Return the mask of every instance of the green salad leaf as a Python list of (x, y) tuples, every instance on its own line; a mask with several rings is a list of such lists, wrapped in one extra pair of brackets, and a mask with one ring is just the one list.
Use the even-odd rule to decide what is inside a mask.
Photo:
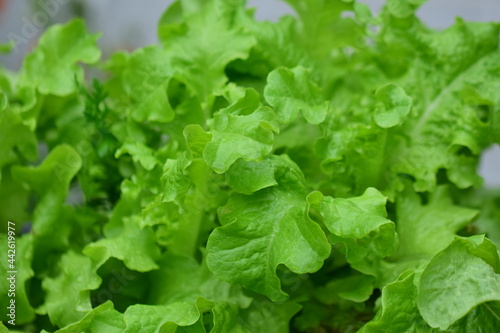
[(77, 88), (75, 84), (75, 75), (79, 80), (83, 80), (83, 68), (77, 65), (78, 62), (93, 64), (99, 60), (101, 53), (96, 44), (100, 34), (90, 35), (86, 32), (85, 23), (81, 20), (75, 20), (63, 26), (53, 26), (42, 36), (36, 49), (25, 58), (21, 74), (21, 79), (26, 84), (36, 87), (40, 93), (45, 95), (52, 94), (62, 96), (68, 95), (75, 92)]
[[(441, 31), (427, 26), (416, 14), (425, 0), (388, 0), (377, 14), (360, 0), (285, 0), (295, 14), (282, 16), (275, 22), (258, 20), (244, 0), (175, 0), (163, 14), (158, 25), (159, 43), (130, 51), (118, 51), (103, 60), (97, 42), (100, 35), (89, 33), (82, 18), (49, 27), (15, 73), (0, 66), (0, 246), (2, 250), (1, 308), (0, 332), (194, 333), (323, 332), (500, 332), (500, 189), (486, 185), (477, 171), (482, 152), (500, 142), (500, 22), (467, 22), (460, 18)], [(0, 45), (0, 53), (17, 52), (13, 43)]]

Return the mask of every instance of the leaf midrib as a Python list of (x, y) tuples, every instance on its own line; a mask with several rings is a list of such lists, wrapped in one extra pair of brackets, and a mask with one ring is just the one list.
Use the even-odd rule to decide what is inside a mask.
[(411, 137), (420, 134), (422, 129), (439, 105), (443, 98), (453, 91), (456, 85), (474, 69), (486, 58), (490, 56), (496, 52), (496, 50), (489, 52), (478, 58), (472, 63), (464, 70), (454, 77), (449, 83), (431, 102), (420, 116), (418, 121), (411, 132)]

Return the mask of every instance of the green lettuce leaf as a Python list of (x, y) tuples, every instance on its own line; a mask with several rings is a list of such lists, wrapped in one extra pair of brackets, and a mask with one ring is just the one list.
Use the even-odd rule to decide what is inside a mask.
[[(35, 134), (25, 125), (23, 123), (22, 118), (14, 113), (7, 104), (6, 99), (4, 99), (5, 103), (4, 108), (0, 103), (0, 142), (2, 143), (0, 146), (0, 182), (2, 175), (2, 170), (5, 166), (18, 160), (15, 150), (16, 149), (20, 152), (29, 160), (36, 160), (38, 153), (36, 144), (37, 142)], [(0, 92), (0, 101), (2, 96)]]
[[(64, 327), (80, 320), (88, 313), (92, 310), (90, 299), (90, 290), (97, 289), (101, 283), (101, 279), (96, 273), (98, 266), (93, 263), (91, 259), (79, 253), (73, 251), (69, 251), (60, 258), (57, 267), (57, 274), (53, 277), (47, 277), (42, 281), (42, 286), (46, 293), (45, 302), (41, 310), (48, 315), (52, 324), (60, 327)], [(62, 292), (65, 296), (61, 297)]]
[(408, 257), (414, 258), (419, 257), (431, 258), (450, 244), (456, 236), (457, 232), (469, 224), (479, 214), (475, 210), (455, 205), (446, 187), (441, 186), (437, 188), (435, 192), (430, 195), (427, 204), (422, 204), (421, 200), (417, 194), (410, 190), (405, 192), (405, 196), (400, 198), (397, 203), (396, 209), (397, 219), (397, 231), (400, 241), (398, 251), (396, 256), (401, 258)]
[(129, 269), (144, 272), (159, 268), (155, 261), (159, 259), (160, 251), (158, 247), (155, 243), (155, 237), (153, 232), (150, 227), (140, 228), (136, 219), (130, 218), (123, 221), (123, 228), (120, 234), (106, 238), (90, 244), (84, 249), (84, 253), (98, 263), (101, 263), (112, 257), (122, 260)]
[(172, 57), (172, 65), (176, 73), (201, 100), (205, 100), (211, 93), (220, 91), (227, 80), (224, 70), (228, 63), (234, 60), (248, 57), (249, 49), (254, 45), (255, 41), (253, 37), (238, 26), (236, 13), (242, 8), (225, 1), (215, 0), (203, 1), (197, 0), (195, 1), (180, 1), (170, 10), (166, 12), (160, 21), (159, 28), (160, 40)]
[[(399, 277), (396, 281), (392, 282), (383, 288), (380, 306), (381, 307), (374, 318), (363, 327), (359, 332), (364, 333), (394, 331), (406, 333), (415, 332), (437, 333), (441, 332), (454, 333), (462, 333), (478, 331), (493, 332), (497, 330), (500, 326), (497, 315), (499, 309), (500, 303), (483, 303), (482, 305), (474, 307), (466, 316), (456, 321), (446, 329), (433, 328), (423, 319), (417, 306), (418, 288), (415, 283), (416, 277), (415, 273), (411, 271), (407, 271)], [(451, 320), (440, 317), (444, 320)]]
[(330, 104), (326, 101), (320, 88), (311, 79), (311, 73), (302, 67), (298, 67), (291, 69), (283, 68), (279, 68), (270, 73), (267, 79), (267, 84), (264, 91), (264, 96), (267, 101), (276, 111), (278, 119), (285, 124), (292, 122), (297, 116), (300, 111), (306, 120), (312, 124), (319, 124), (324, 120), (329, 110)]
[(406, 93), (402, 88), (392, 84), (389, 84), (382, 87), (376, 91), (375, 98), (380, 102), (376, 110), (375, 109), (374, 119), (377, 125), (383, 128), (393, 127), (403, 122), (404, 118), (410, 113), (412, 103), (412, 99)]
[(258, 162), (252, 161), (237, 160), (225, 174), (228, 183), (236, 192), (249, 195), (259, 190), (269, 187), (278, 185), (276, 173), (280, 172), (280, 168), (284, 167), (287, 161), (275, 155), (267, 156), (264, 160)]
[[(3, 235), (0, 239), (0, 245), (6, 256), (5, 260), (2, 260), (1, 266), (5, 273), (5, 277), (0, 283), (0, 292), (5, 295), (0, 303), (3, 309), (8, 307), (11, 297), (6, 297), (9, 293), (11, 280), (7, 280), (11, 275), (10, 271), (14, 271), (15, 281), (16, 286), (15, 291), (15, 305), (16, 313), (15, 322), (19, 325), (30, 323), (35, 317), (35, 311), (29, 301), (29, 280), (34, 276), (34, 272), (31, 267), (33, 255), (33, 239), (32, 235), (26, 235), (15, 239), (15, 257), (7, 257), (7, 254), (13, 254), (6, 250), (10, 249), (7, 242), (8, 238)], [(7, 310), (2, 315), (2, 321), (8, 322), (11, 318), (6, 316)], [(13, 265), (7, 260), (15, 259)]]
[[(249, 308), (242, 311), (240, 313), (236, 320), (237, 322), (236, 327), (241, 326), (241, 332), (257, 332), (264, 331), (271, 326), (276, 333), (284, 333), (289, 332), (289, 324), (290, 320), (301, 308), (301, 306), (293, 302), (287, 302), (273, 303), (267, 300), (253, 302)], [(225, 332), (224, 328), (232, 332), (232, 326), (226, 325), (217, 330), (215, 330), (218, 326), (214, 326), (215, 332)]]
[(68, 245), (68, 239), (72, 227), (70, 221), (67, 220), (68, 212), (68, 207), (64, 206), (71, 182), (75, 175), (80, 169), (82, 161), (80, 155), (71, 147), (67, 145), (61, 145), (54, 148), (50, 153), (38, 167), (13, 166), (12, 171), (12, 175), (15, 180), (31, 189), (35, 190), (39, 196), (41, 196), (33, 214), (33, 231), (37, 236), (36, 242), (48, 248), (66, 248)]
[[(123, 317), (127, 326), (123, 332), (131, 333), (140, 332), (150, 333), (157, 332), (174, 332), (178, 331), (178, 327), (194, 326), (200, 318), (201, 314), (212, 306), (212, 303), (199, 297), (195, 304), (184, 302), (179, 302), (161, 306), (137, 304), (129, 307), (126, 311)], [(198, 327), (194, 332), (205, 332)]]
[[(160, 268), (150, 273), (150, 280), (152, 284), (151, 292), (148, 297), (148, 303), (154, 305), (135, 305), (127, 309), (124, 317), (127, 324), (127, 331), (133, 332), (137, 331), (152, 332), (160, 328), (167, 331), (184, 328), (202, 332), (199, 326), (202, 314), (207, 315), (213, 312), (213, 332), (220, 332), (221, 327), (227, 328), (236, 322), (241, 315), (239, 310), (248, 308), (253, 300), (243, 294), (240, 287), (231, 285), (218, 279), (209, 271), (204, 262), (200, 265), (192, 258), (185, 256), (166, 253), (158, 263)], [(230, 309), (229, 313), (220, 309)]]
[(122, 86), (125, 96), (130, 96), (131, 101), (130, 106), (127, 106), (127, 110), (133, 120), (140, 122), (146, 121), (169, 122), (174, 119), (175, 113), (171, 106), (168, 93), (170, 82), (173, 76), (173, 70), (168, 60), (169, 58), (166, 51), (159, 47), (148, 47), (137, 51), (131, 56), (127, 60), (126, 66), (122, 74)]
[[(274, 21), (258, 20), (245, 0), (175, 0), (162, 16), (158, 26), (159, 44), (113, 54), (102, 64), (95, 34), (89, 34), (81, 18), (48, 28), (16, 73), (0, 67), (0, 221), (16, 221), (17, 253), (17, 331), (222, 333), (281, 332), (500, 332), (499, 252), (499, 189), (483, 187), (477, 167), (484, 150), (500, 142), (500, 58), (499, 43), (500, 23), (457, 22), (444, 29), (431, 29), (418, 18), (423, 0), (390, 0), (375, 14), (367, 5), (351, 0), (284, 0), (292, 13)], [(5, 246), (7, 224), (0, 222), (0, 244)], [(11, 285), (3, 279), (0, 290), (4, 294)], [(59, 5), (39, 5), (45, 12)], [(32, 27), (26, 20), (23, 35)], [(0, 264), (8, 272), (8, 261)]]
[(333, 279), (327, 283), (324, 287), (318, 288), (315, 295), (323, 304), (333, 304), (337, 302), (339, 298), (356, 302), (364, 302), (368, 300), (373, 291), (374, 280), (373, 276), (356, 273), (344, 277)]
[(319, 209), (323, 218), (323, 223), (332, 234), (331, 239), (332, 244), (343, 244), (341, 251), (345, 252), (346, 260), (355, 268), (366, 274), (376, 274), (373, 265), (377, 265), (380, 260), (393, 254), (397, 247), (398, 241), (394, 223), (387, 219), (387, 214), (385, 208), (386, 198), (374, 188), (368, 188), (362, 196), (348, 199), (341, 198), (323, 197), (321, 193), (317, 192), (312, 193), (308, 198), (311, 205), (319, 205)]
[(193, 135), (201, 131), (199, 125), (189, 125), (184, 132), (186, 137), (191, 138), (188, 143), (190, 147), (203, 145), (206, 141), (207, 143), (203, 151), (203, 156), (207, 164), (213, 168), (216, 173), (224, 173), (237, 160), (241, 158), (247, 160), (256, 160), (260, 159), (272, 151), (273, 145), (274, 133), (279, 133), (279, 127), (273, 110), (265, 106), (257, 108), (248, 113), (247, 109), (238, 107), (238, 101), (232, 106), (218, 111), (214, 116), (211, 133), (211, 140), (207, 142), (208, 137), (209, 136)]
[(263, 294), (274, 300), (285, 300), (287, 295), (280, 289), (280, 281), (276, 274), (277, 265), (283, 264), (296, 273), (316, 272), (322, 265), (323, 260), (328, 257), (330, 250), (325, 235), (319, 226), (308, 217), (308, 206), (305, 200), (306, 193), (302, 183), (303, 177), (296, 165), (282, 156), (285, 160), (277, 176), (278, 186), (263, 189), (250, 196), (239, 194), (233, 194), (226, 205), (219, 210), (219, 219), (223, 225), (213, 231), (209, 238), (207, 246), (207, 264), (216, 276), (231, 283), (238, 283), (249, 289)]
[(139, 142), (126, 142), (123, 146), (116, 151), (115, 156), (117, 158), (127, 153), (131, 155), (134, 162), (139, 163), (147, 170), (152, 170), (159, 162), (154, 153), (152, 149), (145, 145)]
[(113, 333), (123, 332), (125, 328), (125, 323), (123, 319), (123, 315), (114, 309), (112, 303), (109, 301), (95, 308), (84, 316), (81, 320), (56, 331), (56, 333), (88, 332), (104, 333), (108, 332)]
[[(323, 170), (335, 180), (340, 195), (360, 194), (366, 187), (373, 186), (382, 190), (392, 198), (404, 188), (407, 179), (412, 179), (415, 190), (419, 192), (433, 191), (438, 184), (441, 172), (453, 183), (461, 189), (481, 185), (481, 180), (476, 171), (480, 151), (492, 143), (497, 136), (490, 131), (497, 112), (498, 96), (494, 93), (498, 71), (498, 42), (499, 24), (490, 23), (466, 23), (461, 20), (446, 30), (439, 32), (424, 28), (415, 17), (411, 16), (401, 20), (393, 19), (384, 27), (380, 34), (374, 36), (379, 42), (380, 58), (374, 58), (380, 62), (393, 64), (389, 68), (367, 64), (362, 72), (354, 73), (350, 84), (336, 90), (333, 100), (345, 101), (332, 111), (337, 117), (325, 120), (325, 136), (316, 144), (316, 151), (323, 159)], [(384, 86), (389, 80), (400, 86), (413, 101), (411, 111), (405, 105), (393, 123), (380, 123), (380, 107), (369, 92)], [(387, 127), (395, 122), (401, 122), (399, 126), (383, 130), (377, 126)], [(375, 125), (371, 118), (371, 110), (375, 110)], [(363, 61), (361, 57), (353, 60), (354, 64)], [(386, 58), (398, 56), (399, 60)], [(343, 106), (348, 112), (342, 111)]]
[(40, 93), (46, 95), (51, 94), (61, 96), (65, 96), (74, 93), (77, 89), (76, 82), (81, 82), (83, 79), (83, 68), (76, 63), (82, 62), (89, 64), (93, 64), (99, 60), (101, 53), (96, 44), (100, 34), (91, 35), (87, 33), (83, 20), (79, 19), (75, 19), (64, 25), (56, 25), (50, 28), (41, 38), (37, 47), (31, 54), (26, 57), (22, 67), (21, 78), (25, 84), (29, 85), (36, 86)]
[(465, 316), (476, 306), (485, 307), (489, 312), (489, 319), (484, 322), (498, 328), (500, 324), (498, 316), (493, 309), (487, 302), (500, 301), (500, 260), (494, 244), (482, 236), (474, 236), (469, 238), (457, 238), (450, 246), (433, 258), (425, 269), (420, 279), (419, 293), (417, 299), (417, 304), (422, 317), (428, 322), (430, 326), (445, 330), (456, 321)]

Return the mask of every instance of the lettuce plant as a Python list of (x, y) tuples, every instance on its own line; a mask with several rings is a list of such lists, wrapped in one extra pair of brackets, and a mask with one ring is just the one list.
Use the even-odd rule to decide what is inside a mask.
[[(165, 11), (157, 27), (160, 43), (130, 52), (118, 52), (102, 62), (96, 34), (89, 34), (80, 18), (48, 29), (16, 74), (0, 68), (0, 213), (3, 231), (0, 238), (4, 250), (8, 244), (7, 221), (16, 223), (16, 326), (7, 315), (9, 280), (0, 279), (2, 332), (82, 332), (363, 332), (500, 332), (500, 191), (483, 187), (476, 170), (482, 150), (500, 142), (500, 78), (499, 23), (475, 23), (457, 19), (455, 24), (439, 32), (424, 25), (414, 13), (424, 0), (390, 0), (375, 17), (364, 3), (345, 0), (286, 0), (296, 13), (273, 22), (258, 21), (241, 0), (178, 0)], [(10, 270), (5, 256), (1, 261), (2, 272)], [(13, 46), (3, 45), (1, 51), (8, 52)]]

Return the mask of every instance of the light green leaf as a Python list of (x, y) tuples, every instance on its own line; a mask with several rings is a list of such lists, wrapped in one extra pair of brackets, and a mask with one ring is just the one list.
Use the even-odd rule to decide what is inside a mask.
[(125, 142), (115, 153), (115, 157), (118, 158), (123, 155), (127, 153), (131, 155), (134, 162), (139, 163), (147, 170), (153, 170), (159, 162), (154, 153), (153, 149), (140, 142)]
[(477, 228), (479, 234), (485, 234), (487, 238), (493, 242), (500, 249), (500, 228), (498, 222), (500, 219), (500, 205), (498, 204), (500, 201), (500, 189), (491, 189), (483, 188), (468, 193), (459, 198), (460, 204), (479, 210), (478, 218), (474, 220), (473, 226)]
[(412, 105), (412, 100), (401, 87), (393, 84), (387, 84), (376, 91), (375, 96), (379, 103), (375, 111), (374, 120), (380, 127), (387, 128), (395, 126), (401, 123), (409, 113)]
[(360, 329), (359, 333), (381, 333), (390, 332), (413, 333), (417, 332), (428, 333), (439, 333), (443, 332), (452, 333), (485, 332), (496, 332), (500, 327), (500, 323), (496, 314), (500, 308), (500, 302), (495, 302), (485, 303), (472, 309), (466, 316), (456, 322), (445, 330), (430, 327), (422, 317), (417, 306), (417, 301), (418, 289), (415, 284), (417, 279), (414, 271), (407, 271), (400, 276), (397, 280), (388, 284), (383, 288), (378, 311), (374, 318)]
[(348, 276), (333, 279), (324, 286), (317, 289), (315, 295), (323, 304), (333, 304), (337, 302), (339, 298), (359, 303), (367, 301), (374, 290), (374, 277), (357, 273), (355, 273)]
[(199, 251), (200, 243), (205, 241), (205, 237), (214, 227), (211, 219), (215, 216), (215, 210), (227, 200), (227, 192), (223, 190), (226, 185), (222, 176), (215, 174), (202, 158), (188, 159), (183, 152), (177, 160), (167, 161), (165, 172), (162, 177), (162, 181), (165, 185), (162, 200), (169, 208), (161, 213), (161, 219), (156, 217), (155, 221), (165, 221), (158, 231), (162, 244), (167, 246), (169, 250), (179, 254), (192, 255)]
[(308, 199), (312, 204), (319, 203), (324, 224), (332, 234), (332, 240), (333, 244), (339, 243), (344, 244), (347, 261), (357, 269), (368, 274), (375, 274), (370, 267), (371, 263), (392, 254), (396, 250), (397, 244), (397, 238), (394, 223), (387, 219), (385, 210), (386, 198), (374, 188), (368, 188), (362, 196), (349, 199), (327, 197), (323, 197), (317, 192), (310, 195)]
[[(412, 179), (414, 189), (419, 192), (432, 191), (436, 188), (439, 179), (445, 177), (461, 189), (481, 185), (481, 179), (477, 174), (478, 157), (481, 150), (490, 145), (496, 135), (491, 131), (500, 100), (497, 92), (498, 78), (498, 36), (500, 25), (493, 23), (466, 23), (461, 20), (451, 27), (442, 31), (436, 31), (425, 28), (411, 15), (408, 19), (387, 21), (378, 37), (374, 36), (377, 41), (377, 66), (353, 63), (360, 72), (356, 73), (349, 72), (349, 82), (335, 90), (332, 99), (335, 103), (331, 119), (327, 118), (323, 127), (325, 135), (316, 145), (317, 152), (323, 160), (322, 169), (328, 173), (335, 184), (336, 194), (346, 196), (359, 194), (367, 187), (376, 187), (392, 198), (405, 187), (406, 180)], [(372, 117), (366, 117), (376, 106), (376, 100), (371, 98), (371, 92), (389, 82), (401, 87), (413, 100), (411, 112), (400, 126), (383, 129), (372, 123)]]
[[(35, 134), (28, 127), (23, 124), (21, 117), (13, 113), (9, 108), (5, 98), (0, 100), (0, 105), (4, 100), (4, 109), (0, 106), (0, 177), (1, 182), (1, 172), (3, 167), (9, 164), (17, 161), (18, 157), (16, 156), (15, 149), (21, 152), (28, 160), (36, 160), (38, 154), (37, 149), (37, 142)], [(0, 98), (4, 97), (0, 92)]]
[(158, 247), (155, 243), (155, 238), (154, 233), (150, 227), (139, 228), (136, 218), (132, 217), (124, 219), (123, 224), (123, 228), (118, 235), (108, 237), (87, 245), (83, 252), (97, 263), (102, 263), (111, 257), (121, 260), (129, 269), (144, 272), (159, 268), (155, 261), (159, 259), (160, 251)]
[(330, 179), (334, 186), (336, 196), (346, 196), (361, 195), (369, 187), (384, 189), (385, 185), (385, 177), (388, 173), (387, 164), (391, 161), (385, 152), (395, 149), (394, 145), (398, 144), (398, 140), (390, 140), (385, 130), (376, 125), (368, 126), (348, 121), (344, 123), (338, 120), (342, 118), (335, 117), (324, 127), (325, 135), (316, 141), (315, 150), (322, 160), (321, 167), (324, 174), (331, 175)]
[(303, 67), (297, 67), (292, 69), (283, 68), (279, 68), (270, 73), (267, 79), (267, 84), (264, 91), (264, 96), (267, 101), (276, 111), (278, 120), (282, 123), (287, 124), (294, 121), (300, 111), (306, 120), (312, 124), (318, 124), (324, 121), (330, 107), (330, 102), (326, 101), (321, 90), (311, 77), (311, 72)]
[(237, 160), (225, 174), (228, 184), (237, 192), (249, 195), (264, 188), (278, 185), (275, 174), (283, 164), (283, 159), (274, 155), (272, 155), (259, 162), (251, 161)]
[(212, 311), (214, 315), (213, 325), (214, 325), (210, 333), (222, 333), (227, 332), (242, 333), (246, 333), (250, 332), (245, 326), (241, 319), (242, 317), (240, 311), (238, 307), (232, 304), (226, 303), (219, 304), (215, 304), (215, 305)]
[(201, 126), (197, 124), (191, 124), (186, 126), (183, 132), (184, 137), (190, 151), (194, 157), (202, 157), (203, 152), (207, 145), (212, 139), (212, 135), (205, 132)]
[[(430, 326), (445, 330), (455, 322), (464, 316), (477, 306), (489, 306), (484, 302), (500, 301), (500, 261), (495, 246), (487, 239), (482, 236), (476, 236), (469, 238), (457, 238), (451, 245), (434, 257), (421, 275), (417, 302), (420, 313)], [(497, 321), (496, 326), (500, 326), (498, 322), (498, 315), (492, 312), (490, 320)]]
[[(160, 39), (172, 58), (172, 65), (176, 73), (197, 96), (203, 101), (212, 93), (222, 89), (227, 80), (224, 70), (228, 63), (234, 60), (247, 58), (250, 48), (254, 45), (255, 41), (253, 37), (238, 26), (236, 12), (243, 9), (239, 6), (235, 6), (228, 2), (213, 0), (207, 1), (182, 1), (174, 8), (178, 11), (171, 17), (172, 11), (166, 12), (160, 22), (159, 29)], [(171, 21), (176, 16), (176, 20), (184, 20), (181, 24)]]
[[(203, 312), (212, 308), (212, 302), (199, 298), (196, 303), (184, 302), (179, 302), (168, 305), (148, 305), (138, 304), (128, 307), (124, 315), (124, 319), (126, 323), (126, 329), (122, 332), (127, 333), (134, 333), (138, 332), (151, 333), (159, 332), (174, 333), (177, 331), (177, 327), (194, 325), (198, 320)], [(195, 331), (200, 333), (205, 331)]]
[(414, 272), (408, 271), (400, 276), (397, 280), (389, 284), (382, 289), (381, 307), (375, 317), (362, 328), (358, 333), (379, 333), (392, 332), (413, 333), (417, 332), (428, 333), (442, 333), (440, 332), (455, 333), (482, 332), (496, 332), (500, 327), (500, 323), (495, 317), (495, 311), (499, 310), (498, 303), (486, 303), (473, 309), (463, 318), (455, 323), (444, 331), (437, 328), (430, 327), (421, 316), (417, 307), (416, 300), (418, 289), (414, 284), (415, 278)]
[[(404, 133), (411, 139), (410, 145), (402, 150), (398, 149), (393, 151), (400, 156), (392, 171), (412, 175), (416, 180), (414, 187), (418, 191), (426, 191), (436, 187), (436, 175), (440, 169), (446, 169), (446, 177), (460, 188), (481, 185), (481, 180), (476, 173), (479, 151), (490, 144), (491, 138), (489, 129), (490, 114), (485, 117), (480, 113), (481, 106), (488, 108), (500, 102), (495, 86), (495, 80), (489, 79), (497, 75), (497, 66), (500, 55), (498, 51), (498, 36), (500, 25), (487, 23), (466, 23), (459, 19), (451, 28), (438, 32), (428, 32), (419, 34), (413, 47), (421, 49), (429, 58), (419, 59), (398, 83), (410, 94), (414, 101), (412, 121), (405, 121)], [(421, 84), (420, 80), (430, 84)]]
[(278, 22), (259, 21), (255, 19), (249, 14), (241, 17), (245, 28), (256, 38), (257, 42), (253, 47), (248, 59), (236, 61), (230, 64), (231, 69), (243, 74), (243, 79), (247, 75), (248, 82), (243, 81), (245, 84), (262, 89), (265, 87), (265, 80), (269, 73), (275, 69), (281, 66), (292, 68), (299, 65), (304, 66), (311, 66), (311, 61), (310, 56), (307, 52), (311, 50), (302, 47), (301, 42), (296, 38), (299, 30), (301, 30), (296, 27), (300, 24), (296, 18), (288, 15), (281, 17)]
[(71, 230), (71, 225), (62, 218), (63, 214), (68, 214), (67, 209), (64, 208), (64, 203), (66, 199), (72, 179), (81, 168), (82, 162), (80, 155), (71, 147), (67, 145), (61, 145), (54, 148), (41, 164), (37, 167), (26, 167), (16, 166), (12, 168), (12, 175), (15, 180), (30, 188), (35, 190), (40, 196), (40, 200), (35, 209), (33, 217), (33, 230), (37, 237), (37, 242), (43, 243), (48, 247), (66, 247), (68, 244), (68, 236)]
[[(21, 221), (29, 221), (29, 217), (30, 215), (28, 211), (30, 193), (31, 192), (25, 189), (12, 179), (11, 174), (6, 173), (3, 178), (0, 185), (0, 197), (3, 198), (0, 202), (0, 220), (7, 221), (17, 221), (21, 223), (17, 227), (18, 229), (23, 227), (26, 223)], [(5, 222), (0, 228), (1, 232), (7, 233), (7, 223)]]
[(274, 112), (268, 107), (259, 107), (250, 114), (246, 115), (240, 115), (223, 110), (219, 111), (214, 117), (213, 129), (210, 133), (212, 134), (212, 140), (208, 142), (203, 152), (203, 156), (208, 165), (214, 169), (218, 174), (226, 172), (233, 163), (240, 158), (246, 160), (257, 160), (272, 152), (274, 133), (279, 133), (279, 126), (275, 118)]
[(38, 45), (34, 51), (25, 58), (22, 69), (21, 76), (23, 83), (36, 86), (40, 93), (46, 95), (51, 94), (61, 96), (65, 96), (75, 92), (77, 89), (77, 82), (81, 82), (84, 77), (83, 68), (77, 64), (80, 62), (92, 64), (99, 60), (101, 53), (97, 46), (97, 41), (99, 34), (89, 35), (82, 19), (75, 19), (64, 25), (53, 25), (40, 39)]
[[(106, 74), (87, 70), (101, 55), (96, 46), (97, 35), (87, 34), (82, 19), (49, 28), (17, 73), (0, 68), (0, 219), (17, 221), (18, 232), (17, 331), (195, 333), (324, 332), (481, 333), (500, 332), (499, 251), (486, 237), (498, 242), (498, 191), (483, 193), (477, 167), (484, 149), (500, 141), (500, 80), (499, 23), (468, 23), (460, 19), (447, 29), (432, 29), (418, 19), (416, 11), (425, 0), (386, 0), (386, 6), (373, 17), (368, 6), (352, 0), (283, 0), (295, 12), (274, 22), (257, 20), (245, 0), (175, 0), (159, 21), (159, 45), (115, 53), (102, 67)], [(87, 88), (86, 74), (100, 78)], [(35, 165), (38, 149), (45, 160)], [(0, 285), (3, 294), (8, 287), (5, 279)], [(457, 237), (485, 232), (486, 236)], [(113, 301), (102, 304), (104, 296)]]
[(122, 333), (125, 328), (125, 323), (123, 319), (123, 315), (114, 309), (112, 302), (108, 301), (107, 302), (95, 308), (84, 316), (80, 321), (71, 324), (55, 332), (56, 333), (69, 333), (82, 332), (105, 333)]
[[(198, 306), (201, 311), (213, 311), (214, 328), (212, 332), (224, 332), (230, 328), (236, 332), (240, 329), (240, 319), (253, 300), (243, 293), (240, 286), (232, 285), (216, 278), (208, 269), (204, 260), (200, 266), (193, 258), (166, 253), (159, 262), (160, 269), (151, 273), (151, 280), (153, 284), (149, 296), (148, 303), (166, 306), (178, 307), (178, 304), (184, 304), (180, 307)], [(206, 301), (206, 307), (200, 308), (200, 296)], [(188, 323), (175, 322), (179, 325)], [(244, 330), (240, 332), (248, 332)]]
[(219, 219), (223, 225), (213, 231), (209, 238), (207, 246), (207, 264), (216, 276), (231, 283), (238, 283), (247, 288), (265, 295), (276, 301), (286, 299), (286, 294), (280, 289), (280, 282), (276, 274), (276, 269), (279, 264), (284, 264), (292, 271), (299, 274), (317, 271), (331, 251), (322, 229), (309, 218), (307, 204), (305, 200), (306, 192), (301, 183), (302, 174), (292, 162), (286, 162), (281, 171), (282, 176), (278, 181), (279, 185), (259, 191), (250, 196), (239, 194), (233, 194), (226, 205), (219, 210)]
[[(30, 303), (29, 298), (29, 288), (27, 288), (27, 283), (34, 275), (31, 265), (33, 257), (33, 239), (32, 235), (25, 235), (21, 237), (15, 236), (13, 243), (11, 238), (9, 243), (7, 235), (1, 234), (0, 241), (0, 247), (5, 255), (5, 259), (1, 261), (0, 266), (5, 273), (5, 277), (0, 280), (0, 292), (3, 296), (0, 302), (0, 306), (4, 309), (8, 308), (11, 297), (6, 297), (11, 292), (11, 284), (12, 280), (7, 279), (13, 275), (15, 278), (15, 309), (16, 313), (15, 322), (19, 325), (25, 324), (31, 322), (35, 317), (35, 312)], [(6, 316), (9, 311), (4, 311), (1, 315), (1, 320), (7, 322), (13, 318)], [(15, 253), (7, 251), (12, 248), (7, 246), (15, 243)], [(15, 254), (13, 257), (7, 255)], [(12, 271), (16, 273), (8, 273)]]
[(141, 122), (147, 121), (162, 122), (170, 122), (175, 118), (175, 113), (171, 106), (168, 93), (171, 78), (173, 77), (173, 70), (170, 64), (169, 57), (166, 51), (157, 46), (151, 46), (135, 51), (127, 61), (123, 74), (122, 82), (125, 95), (129, 95), (132, 102), (128, 109), (132, 118), (136, 121)]
[[(236, 320), (243, 330), (240, 332), (264, 332), (272, 326), (273, 332), (280, 333), (286, 333), (290, 332), (290, 319), (302, 308), (299, 304), (292, 302), (286, 302), (274, 303), (268, 300), (262, 300), (258, 301), (254, 301), (248, 309), (242, 310)], [(226, 326), (228, 331), (232, 332), (230, 326)], [(222, 330), (214, 332), (227, 332)]]
[(381, 306), (374, 319), (367, 323), (359, 332), (362, 333), (379, 333), (391, 331), (405, 333), (412, 333), (416, 332), (429, 333), (438, 333), (438, 331), (433, 329), (427, 325), (420, 315), (416, 304), (417, 288), (414, 283), (414, 272), (408, 271), (400, 276), (397, 280), (385, 286), (382, 291)]
[(186, 153), (182, 153), (177, 159), (171, 159), (167, 160), (164, 166), (163, 171), (163, 175), (161, 179), (164, 185), (163, 200), (169, 202), (174, 200), (182, 195), (186, 193), (191, 185), (191, 181), (186, 174), (187, 172), (186, 170), (193, 161), (188, 157)]
[(91, 259), (83, 255), (73, 251), (69, 251), (63, 255), (57, 265), (58, 273), (55, 277), (47, 277), (42, 281), (42, 286), (46, 293), (45, 300), (43, 307), (53, 324), (62, 327), (81, 320), (84, 316), (92, 310), (90, 299), (90, 291), (98, 288), (101, 283), (101, 279), (96, 273), (98, 266), (93, 263)]
[[(307, 1), (297, 0), (286, 0), (293, 8), (299, 17), (298, 31), (287, 40), (299, 44), (306, 54), (312, 55), (313, 64), (321, 64), (321, 67), (327, 68), (332, 58), (332, 51), (345, 46), (354, 44), (363, 37), (363, 33), (360, 33), (361, 28), (355, 21), (349, 17), (343, 17), (343, 13), (352, 13), (355, 1), (335, 0), (326, 1), (322, 0), (311, 0)], [(327, 73), (322, 73), (319, 75), (324, 75)]]
[(158, 263), (159, 269), (151, 273), (152, 288), (148, 298), (148, 303), (159, 305), (166, 305), (178, 302), (191, 302), (194, 304), (198, 296), (217, 303), (230, 303), (242, 308), (246, 308), (251, 304), (251, 299), (243, 294), (241, 287), (227, 283), (216, 278), (208, 269), (204, 260), (200, 266), (193, 258), (182, 255), (171, 254), (167, 254), (162, 257)]
[(424, 205), (418, 195), (411, 190), (407, 190), (397, 201), (396, 209), (397, 219), (397, 232), (400, 239), (400, 244), (396, 256), (400, 258), (409, 257), (422, 257), (429, 259), (449, 245), (454, 239), (457, 232), (463, 228), (469, 223), (478, 215), (478, 211), (471, 209), (454, 205), (453, 201), (446, 187), (441, 186), (437, 188), (435, 192), (429, 195), (428, 203)]

